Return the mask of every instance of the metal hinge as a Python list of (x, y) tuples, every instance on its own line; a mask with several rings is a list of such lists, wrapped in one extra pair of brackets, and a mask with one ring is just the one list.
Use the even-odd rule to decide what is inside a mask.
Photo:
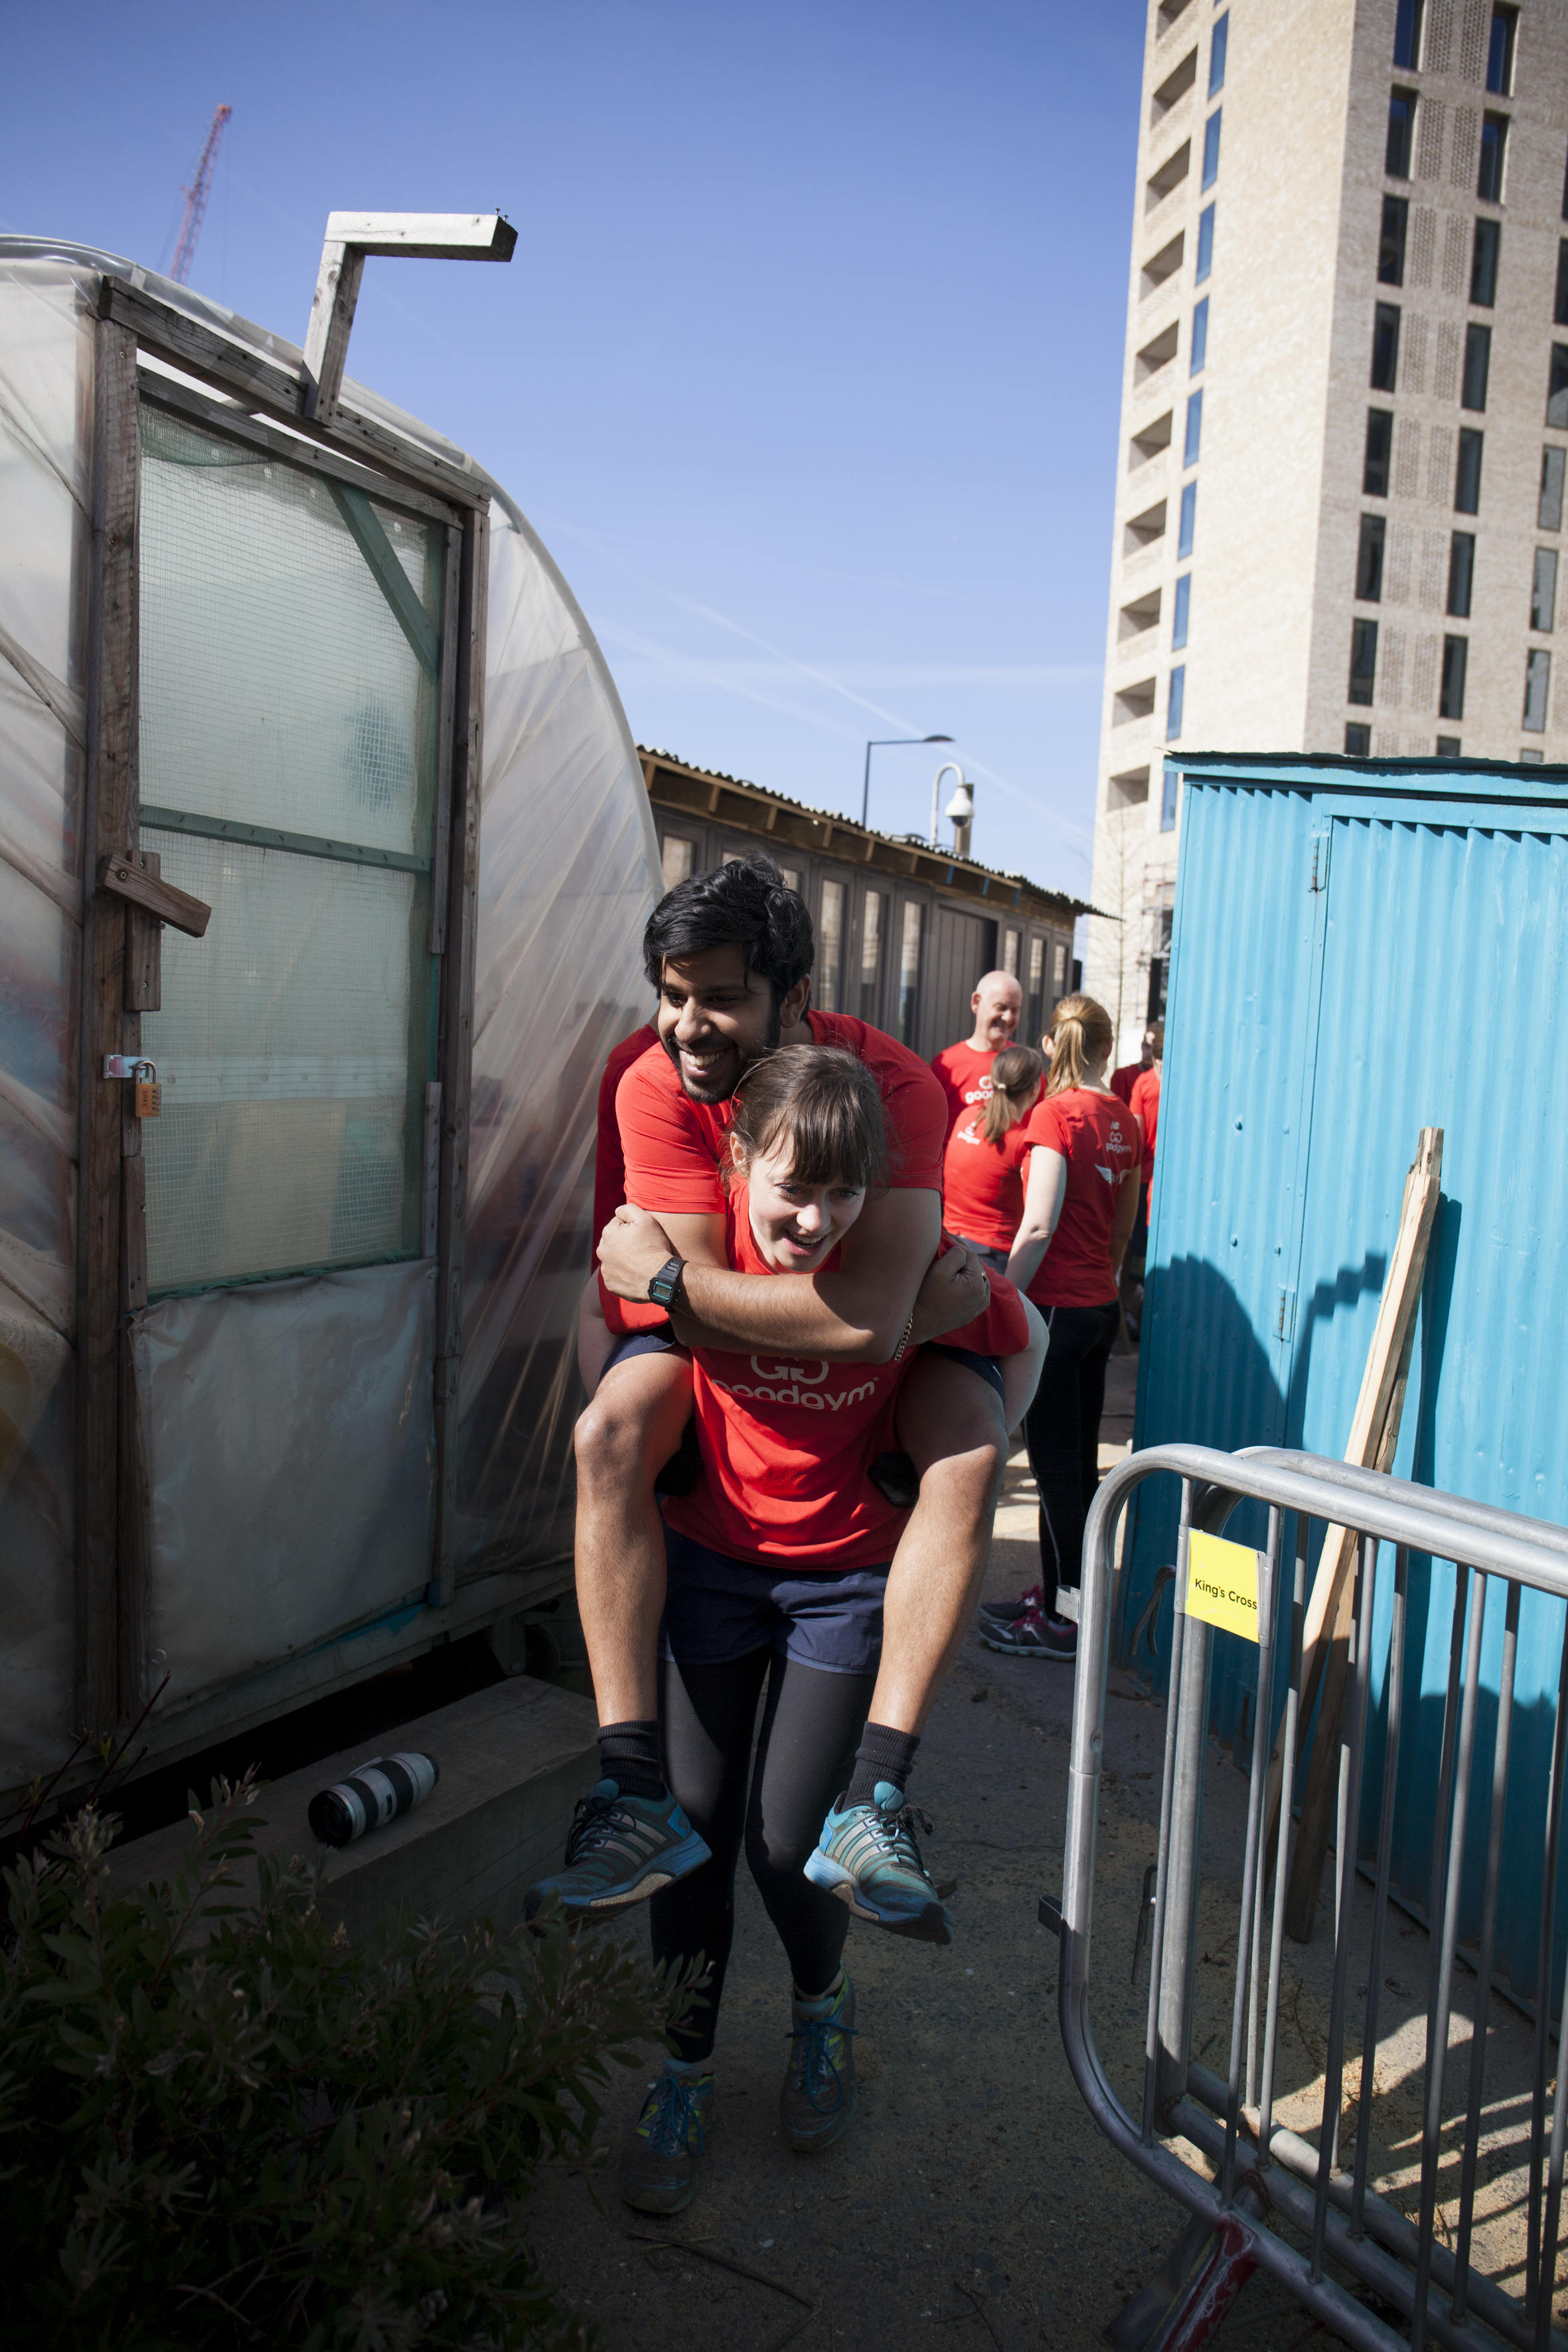
[(1310, 889), (1314, 894), (1327, 891), (1328, 883), (1331, 835), (1325, 834), (1313, 837)]
[(1277, 1295), (1277, 1312), (1274, 1336), (1279, 1340), (1289, 1342), (1293, 1339), (1296, 1313), (1296, 1290), (1280, 1287)]

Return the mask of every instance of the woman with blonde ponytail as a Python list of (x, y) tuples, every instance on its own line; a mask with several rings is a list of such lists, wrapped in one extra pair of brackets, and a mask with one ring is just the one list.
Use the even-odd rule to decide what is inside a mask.
[(1107, 1362), (1119, 1325), (1118, 1276), (1136, 1210), (1142, 1145), (1139, 1121), (1105, 1082), (1115, 1034), (1106, 1008), (1087, 995), (1061, 999), (1051, 1019), (1049, 1064), (1043, 1092), (1022, 1127), (1019, 1147), (1027, 1162), (1023, 1213), (1008, 1261), (1008, 1278), (1041, 1308), (1049, 1336), (1046, 1362), (1025, 1424), (1039, 1500), (1041, 1585), (1005, 1613), (982, 1616), (982, 1637), (994, 1649), (1065, 1660), (1076, 1658), (1077, 1627), (1055, 1610), (1058, 1584), (1078, 1585), (1084, 1522), (1098, 1483), (1098, 1450)]
[(992, 1092), (961, 1117), (948, 1142), (943, 1172), (943, 1218), (946, 1230), (970, 1245), (994, 1273), (1003, 1273), (1025, 1209), (1020, 1168), (1028, 1156), (1025, 1123), (1041, 1093), (1045, 1074), (1044, 1056), (1031, 1046), (1013, 1045), (995, 1054), (990, 1073)]

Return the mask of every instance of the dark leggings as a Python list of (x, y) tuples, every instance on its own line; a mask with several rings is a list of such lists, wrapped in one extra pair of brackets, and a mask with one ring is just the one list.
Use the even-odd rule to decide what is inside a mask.
[[(652, 1952), (660, 1962), (704, 1956), (712, 1972), (700, 2005), (673, 2035), (685, 2060), (710, 2056), (733, 1933), (735, 1874), (743, 1840), (748, 1865), (787, 1955), (796, 1990), (808, 1996), (824, 1992), (837, 1976), (849, 1922), (847, 1907), (804, 1877), (804, 1864), (816, 1843), (829, 1805), (848, 1781), (874, 1688), (876, 1672), (837, 1673), (802, 1664), (762, 1647), (744, 1657), (717, 1664), (660, 1664), (660, 1705), (667, 1783), (712, 1851), (712, 1860), (655, 1895), (650, 1906)], [(767, 1698), (748, 1795), (752, 1732), (764, 1677)]]
[(1044, 1611), (1054, 1612), (1058, 1584), (1079, 1586), (1085, 1520), (1098, 1485), (1098, 1447), (1108, 1360), (1119, 1326), (1119, 1305), (1114, 1300), (1094, 1307), (1042, 1307), (1050, 1339), (1038, 1385), (1025, 1421), (1028, 1454), (1039, 1497), (1039, 1527)]

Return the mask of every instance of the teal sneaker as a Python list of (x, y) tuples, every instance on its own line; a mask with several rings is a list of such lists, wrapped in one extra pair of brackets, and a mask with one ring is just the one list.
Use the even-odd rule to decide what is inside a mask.
[(846, 1971), (841, 1971), (838, 1990), (812, 2000), (792, 1999), (792, 2053), (780, 2097), (781, 2124), (793, 2147), (801, 2152), (817, 2152), (834, 2144), (847, 2128), (855, 2115), (858, 2097), (852, 2042), (855, 2033), (855, 1991)]
[(657, 2214), (676, 2214), (689, 2205), (699, 2189), (706, 2144), (714, 2121), (715, 2086), (713, 2073), (667, 2059), (665, 2073), (650, 2091), (636, 2126), (623, 2147), (619, 2165), (619, 2186), (624, 2200), (636, 2210)]
[(711, 1859), (710, 1850), (673, 1796), (657, 1800), (622, 1794), (616, 1781), (603, 1779), (577, 1804), (562, 1871), (530, 1885), (524, 1900), (524, 1920), (531, 1921), (552, 1898), (559, 1898), (568, 1921), (608, 1916), (645, 1899)]
[(875, 1785), (874, 1803), (830, 1809), (818, 1844), (804, 1865), (806, 1877), (845, 1903), (854, 1915), (899, 1934), (943, 1946), (952, 1943), (952, 1922), (924, 1866), (915, 1837), (916, 1823), (929, 1835), (933, 1826), (929, 1816), (906, 1803), (903, 1790), (882, 1780)]

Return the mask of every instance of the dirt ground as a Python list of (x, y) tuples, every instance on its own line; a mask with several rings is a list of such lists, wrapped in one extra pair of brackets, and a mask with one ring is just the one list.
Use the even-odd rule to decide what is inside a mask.
[[(776, 2110), (789, 2025), (787, 1969), (754, 1890), (742, 1870), (735, 1950), (717, 2041), (718, 2119), (700, 2199), (669, 2222), (632, 2212), (617, 2198), (610, 2141), (636, 2117), (655, 2063), (618, 2084), (609, 2109), (605, 2172), (550, 2181), (538, 2198), (534, 2243), (609, 2352), (768, 2352), (792, 2339), (809, 2352), (879, 2352), (901, 2339), (943, 2345), (946, 2324), (973, 2343), (1088, 2349), (1158, 2264), (1184, 2217), (1099, 2135), (1068, 2074), (1056, 2017), (1058, 1944), (1036, 1919), (1039, 1894), (1059, 1894), (1072, 1675), (1057, 1664), (990, 1654), (972, 1633), (929, 1727), (911, 1791), (937, 1822), (926, 1848), (934, 1876), (957, 1879), (954, 1944), (940, 1951), (854, 1926), (846, 1958), (858, 1993), (859, 2115), (845, 2142), (820, 2158), (796, 2156), (779, 2136)], [(1095, 2036), (1124, 2104), (1140, 2104), (1148, 1963), (1129, 1981), (1143, 1871), (1155, 1853), (1163, 1708), (1116, 1674), (1108, 1707), (1091, 1990)], [(1374, 2175), (1406, 2211), (1415, 2211), (1427, 1949), (1424, 1931), (1390, 1911), (1376, 2069)], [(1223, 2074), (1228, 2045), (1246, 1778), (1211, 1752), (1194, 2054)], [(1533, 2031), (1516, 2011), (1493, 2000), (1477, 2260), (1517, 2294), (1523, 2227), (1516, 2137)], [(1329, 2001), (1328, 1937), (1286, 1948), (1279, 2119), (1316, 2137)], [(1237, 2300), (1217, 2337), (1226, 2352), (1288, 2352), (1309, 2322), (1283, 2290), (1257, 2274)], [(986, 1584), (991, 1594), (1020, 1591), (1036, 1574), (1033, 1490), (1021, 1455), (1010, 1470)], [(1113, 1360), (1101, 1468), (1130, 1443), (1133, 1358)], [(1473, 1982), (1460, 1971), (1447, 2107), (1462, 2107)], [(705, 2246), (763, 2274), (768, 2285), (719, 2267), (681, 2247)], [(1372, 1897), (1363, 1885), (1356, 1906), (1357, 1960), (1370, 1937)], [(1447, 2136), (1445, 2184), (1458, 2176), (1458, 2126)], [(1346, 2095), (1358, 2081), (1353, 2002)]]

